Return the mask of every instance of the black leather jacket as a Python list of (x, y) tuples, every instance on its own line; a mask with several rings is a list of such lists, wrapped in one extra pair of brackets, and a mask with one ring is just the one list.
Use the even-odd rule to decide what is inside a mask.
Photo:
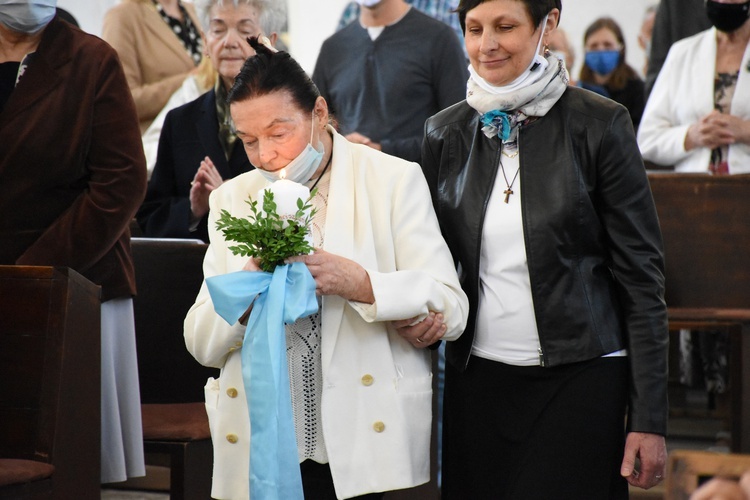
[[(661, 235), (648, 181), (626, 108), (581, 89), (570, 87), (545, 116), (522, 127), (519, 132), (521, 194), (524, 235), (534, 309), (542, 351), (541, 364), (549, 367), (592, 359), (627, 347), (631, 372), (629, 430), (665, 434), (667, 413), (667, 358), (668, 336)], [(487, 204), (498, 171), (501, 145), (498, 138), (488, 139), (481, 131), (478, 113), (463, 101), (428, 119), (422, 155), (423, 169), (431, 189), (435, 208), (445, 237), (458, 266), (462, 285), (469, 298), (471, 309), (466, 331), (446, 348), (447, 361), (462, 371), (467, 366), (475, 331), (479, 289), (479, 257)]]

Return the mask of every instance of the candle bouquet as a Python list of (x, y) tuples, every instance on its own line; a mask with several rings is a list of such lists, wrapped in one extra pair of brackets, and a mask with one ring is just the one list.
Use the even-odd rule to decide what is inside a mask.
[(313, 249), (311, 243), (310, 224), (315, 213), (310, 202), (315, 195), (316, 189), (312, 191), (307, 199), (297, 198), (294, 206), (279, 207), (274, 198), (274, 191), (270, 189), (261, 190), (262, 200), (262, 209), (258, 209), (258, 201), (250, 198), (246, 201), (250, 206), (251, 214), (246, 218), (234, 217), (226, 209), (222, 210), (216, 224), (226, 240), (239, 243), (228, 248), (235, 255), (259, 258), (261, 270), (272, 273), (277, 265), (281, 265), (287, 257), (311, 253)]

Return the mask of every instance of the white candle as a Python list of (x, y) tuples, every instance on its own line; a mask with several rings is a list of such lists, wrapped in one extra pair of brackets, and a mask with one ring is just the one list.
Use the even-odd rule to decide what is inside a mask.
[[(276, 208), (276, 212), (284, 222), (284, 228), (289, 223), (285, 222), (293, 218), (302, 226), (310, 216), (311, 208), (307, 208), (303, 212), (302, 218), (296, 218), (295, 216), (298, 210), (298, 199), (304, 205), (310, 197), (310, 189), (303, 185), (283, 178), (272, 183), (267, 187), (260, 190), (258, 194), (258, 198), (259, 208), (262, 210), (264, 196), (266, 191), (272, 192)], [(305, 239), (313, 246), (312, 235), (309, 231)]]
[[(304, 185), (285, 179), (274, 181), (269, 187), (260, 190), (258, 194), (258, 201), (262, 208), (265, 190), (267, 190), (273, 193), (276, 206), (276, 213), (283, 219), (293, 219), (298, 209), (298, 200), (301, 199), (303, 204), (307, 201), (310, 195), (310, 190)], [(309, 208), (304, 214), (309, 215)]]

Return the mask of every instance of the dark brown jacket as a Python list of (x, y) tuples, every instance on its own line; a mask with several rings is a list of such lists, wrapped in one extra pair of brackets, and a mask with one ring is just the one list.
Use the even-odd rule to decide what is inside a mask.
[(129, 224), (145, 194), (146, 171), (135, 107), (115, 50), (102, 41), (56, 18), (46, 28), (37, 51), (0, 114), (0, 264), (68, 266), (102, 287), (102, 301), (135, 294), (135, 285), (129, 241)]

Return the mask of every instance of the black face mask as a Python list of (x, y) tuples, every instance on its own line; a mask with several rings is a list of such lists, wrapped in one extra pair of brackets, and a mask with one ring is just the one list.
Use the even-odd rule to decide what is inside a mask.
[(706, 10), (707, 16), (710, 21), (717, 30), (728, 33), (735, 31), (743, 25), (748, 19), (750, 10), (750, 0), (740, 4), (732, 4), (720, 3), (714, 0), (706, 0)]

